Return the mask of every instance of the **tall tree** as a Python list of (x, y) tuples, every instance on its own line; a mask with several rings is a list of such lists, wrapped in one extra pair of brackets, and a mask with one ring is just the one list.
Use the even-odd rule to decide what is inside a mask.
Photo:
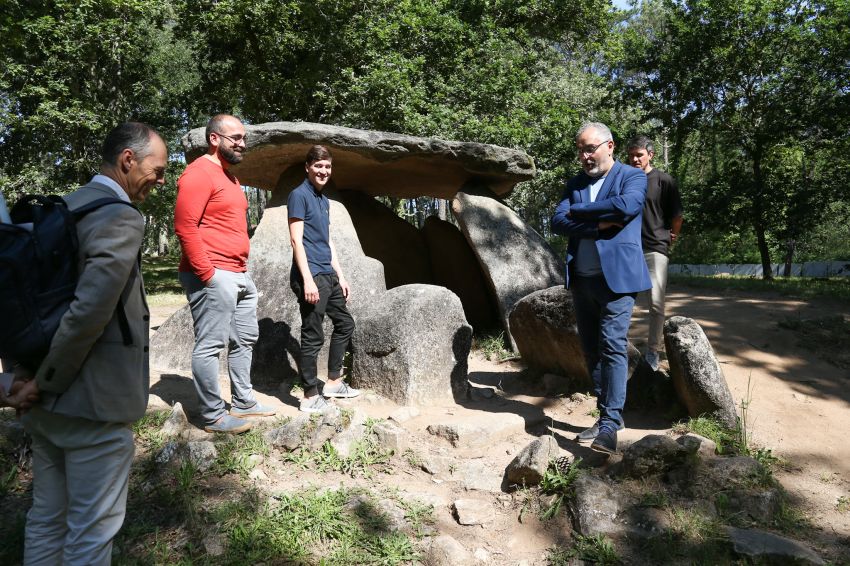
[[(785, 183), (768, 169), (788, 154), (783, 148), (793, 145), (804, 151), (814, 151), (845, 133), (848, 123), (848, 84), (850, 80), (850, 4), (845, 0), (653, 0), (643, 3), (641, 13), (625, 33), (625, 58), (619, 79), (675, 136), (678, 148), (710, 152), (714, 175), (704, 180), (705, 199), (713, 201), (719, 223), (734, 218), (747, 219), (756, 237), (765, 278), (771, 278), (769, 236), (788, 226), (787, 215), (813, 214), (816, 210), (799, 206), (801, 193), (813, 190), (813, 175), (804, 176), (801, 183)], [(715, 146), (690, 148), (685, 139), (696, 132), (709, 133)]]

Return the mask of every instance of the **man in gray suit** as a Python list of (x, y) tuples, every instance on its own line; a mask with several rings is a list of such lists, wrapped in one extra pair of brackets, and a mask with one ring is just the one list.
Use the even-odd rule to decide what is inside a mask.
[[(149, 313), (138, 259), (144, 231), (144, 218), (135, 208), (117, 203), (100, 207), (80, 220), (76, 226), (79, 242), (79, 278), (74, 298), (52, 340), (50, 350), (34, 375), (21, 375), (22, 368), (15, 370), (24, 380), (16, 382), (6, 402), (26, 412), (21, 419), (32, 437), (33, 503), (27, 518), (24, 565), (111, 564), (112, 540), (124, 521), (129, 474), (134, 452), (133, 433), (128, 425), (143, 416), (147, 405), (149, 384), (148, 349)], [(118, 126), (107, 135), (102, 152), (103, 162), (100, 174), (65, 199), (71, 211), (104, 197), (117, 197), (127, 202), (142, 202), (152, 187), (163, 184), (168, 152), (160, 136), (148, 125), (130, 122)], [(120, 316), (119, 300), (125, 316)]]

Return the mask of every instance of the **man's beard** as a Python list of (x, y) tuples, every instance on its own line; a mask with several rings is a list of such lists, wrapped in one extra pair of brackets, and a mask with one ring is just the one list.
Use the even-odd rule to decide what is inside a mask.
[(228, 163), (232, 165), (235, 165), (239, 163), (243, 160), (243, 156), (241, 152), (237, 152), (229, 148), (219, 146), (219, 152), (222, 158)]
[(592, 177), (596, 177), (600, 175), (600, 169), (598, 163), (594, 163), (588, 168), (587, 164), (584, 166), (584, 170), (587, 175)]

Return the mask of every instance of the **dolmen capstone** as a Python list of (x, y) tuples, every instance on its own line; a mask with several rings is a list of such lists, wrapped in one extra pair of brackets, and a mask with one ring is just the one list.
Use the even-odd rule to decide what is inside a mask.
[(711, 344), (699, 324), (692, 319), (680, 316), (673, 316), (665, 322), (663, 332), (672, 380), (680, 401), (684, 404), (690, 416), (695, 417), (706, 415), (714, 416), (727, 427), (732, 428), (737, 427), (737, 415), (733, 398), (720, 365), (717, 360)]
[[(300, 322), (297, 302), (289, 286), (292, 253), (289, 241), (286, 201), (289, 192), (305, 177), (303, 159), (313, 144), (327, 145), (333, 153), (334, 174), (325, 191), (331, 202), (331, 233), (342, 267), (353, 289), (349, 307), (358, 327), (352, 341), (352, 382), (370, 388), (400, 403), (414, 404), (462, 393), (466, 386), (466, 366), (472, 333), (471, 320), (483, 331), (494, 322), (508, 331), (508, 314), (520, 298), (534, 289), (563, 283), (563, 266), (544, 240), (499, 201), (518, 182), (531, 179), (535, 173), (533, 161), (525, 152), (484, 144), (448, 141), (306, 123), (280, 122), (246, 126), (248, 145), (242, 162), (231, 169), (243, 185), (273, 191), (251, 240), (249, 268), (259, 291), (258, 314), (260, 332), (252, 367), (252, 380), (262, 384), (296, 379)], [(193, 341), (190, 312), (184, 307), (158, 329), (151, 342), (152, 367), (190, 372)], [(422, 230), (393, 218), (388, 202), (424, 196), (454, 200), (451, 207), (460, 226), (432, 218)], [(195, 128), (182, 139), (188, 162), (206, 152), (204, 128)], [(327, 342), (319, 358), (320, 373), (326, 367)], [(454, 274), (460, 269), (469, 276), (461, 279)], [(324, 326), (328, 336), (333, 328), (328, 320)]]

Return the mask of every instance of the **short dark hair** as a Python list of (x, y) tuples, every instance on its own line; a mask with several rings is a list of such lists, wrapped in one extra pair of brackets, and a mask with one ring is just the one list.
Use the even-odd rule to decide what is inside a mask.
[(327, 160), (332, 161), (332, 156), (328, 148), (324, 146), (320, 145), (314, 145), (309, 150), (304, 163), (308, 165), (317, 161), (323, 160)]
[(158, 132), (146, 124), (139, 122), (125, 122), (112, 129), (105, 138), (102, 148), (101, 155), (104, 163), (113, 166), (117, 165), (118, 158), (125, 149), (130, 149), (140, 161), (149, 155), (151, 151), (151, 140), (153, 136), (159, 136)]
[(654, 144), (652, 140), (648, 137), (643, 135), (632, 137), (627, 146), (627, 151), (631, 149), (645, 149), (649, 153), (654, 153)]
[(213, 133), (220, 133), (223, 124), (227, 119), (232, 118), (241, 122), (241, 121), (238, 117), (228, 114), (221, 113), (213, 116), (207, 123), (205, 131), (205, 136), (207, 144), (210, 145), (210, 135)]

